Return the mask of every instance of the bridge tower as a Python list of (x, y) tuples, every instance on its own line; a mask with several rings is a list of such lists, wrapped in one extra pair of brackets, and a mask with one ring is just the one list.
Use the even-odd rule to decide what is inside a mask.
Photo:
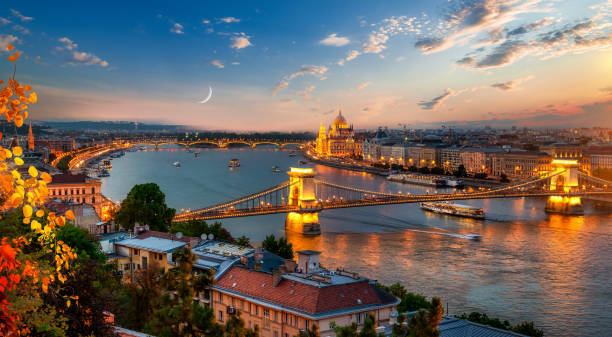
[[(579, 188), (578, 177), (578, 169), (579, 165), (577, 160), (566, 160), (556, 159), (551, 162), (552, 168), (551, 173), (564, 172), (551, 178), (550, 185), (550, 191), (559, 191), (560, 194), (564, 194), (572, 192), (577, 192)], [(584, 214), (584, 210), (580, 196), (571, 196), (553, 195), (549, 197), (546, 206), (546, 212), (551, 213), (557, 213), (569, 215), (580, 215)]]
[(315, 192), (315, 185), (314, 181), (315, 173), (312, 168), (296, 168), (292, 167), (288, 173), (290, 181), (288, 200), (288, 205), (293, 206), (298, 206), (298, 211), (288, 213), (286, 219), (286, 229), (308, 235), (320, 235), (320, 227), (318, 215), (322, 208), (316, 199)]

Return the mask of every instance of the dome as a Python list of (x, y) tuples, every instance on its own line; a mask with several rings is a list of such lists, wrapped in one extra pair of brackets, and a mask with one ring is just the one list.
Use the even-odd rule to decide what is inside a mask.
[(334, 126), (339, 127), (347, 127), (347, 123), (345, 118), (342, 115), (340, 110), (339, 113), (337, 117), (335, 118), (334, 122)]

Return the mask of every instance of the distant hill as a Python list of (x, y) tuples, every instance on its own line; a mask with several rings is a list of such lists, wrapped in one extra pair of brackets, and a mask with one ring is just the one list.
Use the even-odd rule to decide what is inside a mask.
[(190, 128), (185, 126), (179, 125), (146, 124), (142, 123), (123, 121), (42, 121), (39, 123), (49, 128), (64, 130), (95, 131), (144, 131), (142, 132), (151, 131), (158, 131), (175, 132), (185, 130), (190, 130)]

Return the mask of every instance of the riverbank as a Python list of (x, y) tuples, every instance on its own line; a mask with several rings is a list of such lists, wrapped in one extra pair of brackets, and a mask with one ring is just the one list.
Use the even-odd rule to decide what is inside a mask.
[[(310, 156), (306, 151), (302, 154), (310, 161), (314, 163), (330, 167), (360, 172), (364, 172), (386, 177), (390, 175), (390, 170), (371, 166), (359, 165), (345, 163), (317, 158)], [(483, 188), (496, 188), (505, 184), (495, 180), (487, 180), (463, 177), (461, 179), (466, 187)], [(433, 179), (439, 179), (443, 180), (452, 179), (456, 179), (456, 177), (452, 176), (428, 174), (427, 175), (413, 172), (406, 172), (410, 174), (419, 175)]]

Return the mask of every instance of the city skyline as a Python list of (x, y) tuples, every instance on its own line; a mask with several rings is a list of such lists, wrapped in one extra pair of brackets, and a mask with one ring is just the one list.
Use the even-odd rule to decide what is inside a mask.
[[(41, 98), (31, 110), (33, 120), (129, 120), (190, 125), (201, 129), (258, 130), (313, 130), (322, 121), (327, 125), (340, 108), (360, 129), (409, 122), (415, 126), (440, 125), (547, 126), (612, 126), (612, 62), (612, 0), (580, 2), (535, 0), (503, 1), (483, 0), (372, 4), (356, 2), (351, 5), (322, 3), (299, 4), (267, 3), (255, 6), (246, 3), (218, 4), (183, 3), (179, 5), (153, 3), (146, 7), (129, 4), (95, 7), (90, 4), (17, 6), (7, 5), (0, 9), (0, 53), (5, 54), (7, 44), (14, 44), (24, 57), (18, 68), (18, 78), (32, 83)], [(214, 93), (206, 104), (197, 104), (208, 95), (210, 85)], [(6, 74), (12, 69), (7, 59), (2, 64)]]

